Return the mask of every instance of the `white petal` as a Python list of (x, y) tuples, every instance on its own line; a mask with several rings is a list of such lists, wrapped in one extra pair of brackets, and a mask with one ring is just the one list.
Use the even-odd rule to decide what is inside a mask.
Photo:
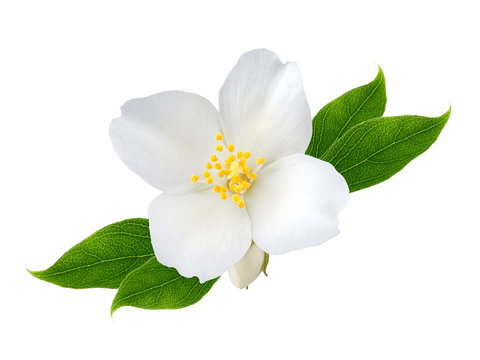
[(252, 244), (250, 248), (240, 261), (237, 262), (233, 267), (229, 269), (229, 276), (231, 281), (237, 288), (242, 289), (246, 287), (256, 279), (262, 271), (265, 259), (265, 252), (259, 248), (256, 244)]
[(301, 75), (297, 65), (290, 62), (283, 64), (275, 53), (264, 49), (259, 49), (247, 53), (242, 56), (227, 78), (220, 92), (219, 105), (221, 116), (221, 127), (227, 141), (235, 145), (239, 150), (251, 152), (254, 157), (264, 157), (267, 164), (283, 156), (295, 153), (304, 153), (310, 140), (312, 131), (312, 120), (309, 107), (305, 95)]
[(194, 185), (189, 181), (192, 174), (202, 175), (210, 155), (215, 152), (215, 135), (218, 130), (218, 112), (210, 102), (199, 95), (177, 91), (169, 91), (156, 94), (148, 97), (130, 100), (122, 108), (122, 116), (112, 121), (110, 128), (110, 134), (115, 151), (129, 168), (153, 186), (169, 193), (185, 193), (200, 188), (199, 184)]
[(155, 254), (159, 262), (167, 266), (176, 268), (179, 273), (186, 277), (196, 276), (203, 282), (219, 276), (242, 258), (249, 248), (252, 240), (250, 220), (245, 209), (239, 209), (232, 200), (221, 200), (218, 195), (210, 189), (204, 191), (191, 193), (184, 195), (171, 195), (163, 194), (154, 199), (149, 208), (149, 215), (151, 238)]
[(251, 188), (246, 194), (246, 205), (251, 218), (253, 237), (254, 242), (263, 250), (272, 254), (281, 254), (294, 250), (321, 244), (338, 233), (338, 224), (337, 215), (346, 206), (348, 199), (348, 187), (344, 179), (334, 168), (331, 164), (306, 155), (296, 154), (281, 159), (261, 170)]

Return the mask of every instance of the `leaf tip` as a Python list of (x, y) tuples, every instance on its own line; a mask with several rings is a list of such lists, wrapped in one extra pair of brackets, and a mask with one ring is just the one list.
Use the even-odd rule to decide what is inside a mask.
[(383, 109), (381, 114), (380, 117), (384, 113), (386, 106), (387, 99), (386, 90), (385, 76), (383, 71), (380, 65), (379, 64), (375, 64), (378, 68), (378, 72), (376, 77), (375, 78), (371, 83), (372, 84), (377, 84), (376, 86), (383, 90), (382, 92), (384, 100), (382, 106), (383, 104)]
[(43, 273), (43, 271), (33, 271), (29, 269), (25, 266), (26, 271), (36, 278), (42, 280), (43, 280), (41, 276), (41, 273)]
[(447, 111), (443, 114), (437, 117), (436, 119), (441, 121), (443, 123), (442, 128), (445, 126), (448, 121), (450, 117), (452, 108), (451, 104), (449, 104), (449, 107)]
[(383, 70), (379, 64), (375, 63), (375, 64), (378, 68), (378, 72), (376, 77), (374, 81), (379, 80), (383, 78), (383, 79), (385, 78)]
[(111, 305), (110, 310), (110, 315), (113, 320), (113, 315), (119, 308), (123, 306), (124, 305), (119, 305), (119, 301), (117, 299), (118, 291), (114, 298)]
[(113, 320), (113, 316), (115, 312), (115, 311), (119, 308), (115, 306), (113, 302), (110, 308), (110, 316)]
[(448, 120), (451, 114), (452, 106), (450, 102), (449, 103), (449, 108), (445, 114), (441, 116), (446, 117), (446, 120)]

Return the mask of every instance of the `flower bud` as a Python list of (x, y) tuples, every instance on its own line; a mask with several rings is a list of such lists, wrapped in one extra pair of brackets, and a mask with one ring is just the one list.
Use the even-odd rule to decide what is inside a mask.
[(264, 271), (267, 265), (268, 259), (268, 255), (252, 242), (252, 245), (242, 259), (237, 262), (233, 267), (229, 269), (229, 275), (232, 282), (237, 288), (242, 289), (246, 287), (256, 279), (262, 271)]

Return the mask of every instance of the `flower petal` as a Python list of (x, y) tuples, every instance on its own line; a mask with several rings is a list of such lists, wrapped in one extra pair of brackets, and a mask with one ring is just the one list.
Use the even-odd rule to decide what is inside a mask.
[(297, 65), (290, 62), (283, 64), (275, 53), (264, 49), (259, 49), (244, 54), (230, 73), (220, 91), (219, 100), (219, 105), (221, 116), (221, 126), (227, 141), (235, 145), (239, 150), (251, 152), (254, 157), (264, 157), (267, 164), (283, 156), (295, 153), (304, 153), (309, 143), (312, 131), (311, 114), (305, 95), (301, 75)]
[(200, 175), (205, 169), (204, 167), (210, 156), (215, 150), (215, 134), (218, 130), (218, 121), (219, 113), (209, 101), (198, 95), (179, 91), (170, 91), (156, 94), (148, 97), (130, 100), (122, 108), (122, 116), (112, 121), (110, 128), (110, 135), (116, 152), (127, 166), (150, 184), (168, 193), (178, 194), (201, 189), (202, 185), (194, 185), (189, 181), (192, 174)]
[(337, 215), (346, 206), (348, 199), (348, 187), (344, 179), (334, 168), (331, 164), (306, 155), (296, 154), (282, 158), (261, 171), (251, 188), (246, 194), (246, 205), (251, 218), (253, 237), (254, 242), (263, 250), (272, 254), (281, 254), (294, 250), (321, 244), (338, 233), (338, 224)]
[(163, 194), (154, 199), (149, 208), (149, 215), (152, 244), (158, 261), (164, 265), (175, 268), (182, 275), (186, 277), (196, 276), (203, 282), (219, 276), (242, 258), (249, 248), (252, 240), (250, 220), (245, 209), (239, 209), (232, 200), (222, 200), (211, 189), (178, 196)]

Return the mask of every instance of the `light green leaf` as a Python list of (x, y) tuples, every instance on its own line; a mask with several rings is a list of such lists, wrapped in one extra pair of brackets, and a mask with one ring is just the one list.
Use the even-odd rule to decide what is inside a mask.
[(329, 103), (320, 110), (314, 118), (312, 124), (312, 136), (311, 141), (306, 151), (306, 154), (319, 158), (323, 156), (332, 143), (339, 138), (352, 127), (364, 121), (382, 116), (385, 110), (386, 102), (386, 95), (385, 80), (383, 72), (379, 66), (378, 74), (375, 79), (370, 83), (351, 90), (342, 95)]
[(51, 267), (43, 271), (29, 271), (32, 275), (42, 280), (50, 282), (60, 286), (79, 289), (99, 287), (106, 288), (117, 288), (129, 272), (142, 265), (154, 255), (150, 240), (149, 225), (148, 219), (136, 218), (138, 219), (129, 219), (106, 226), (70, 249)]
[(413, 159), (428, 149), (435, 141), (448, 120), (450, 113), (450, 108), (444, 115), (434, 118), (410, 115), (371, 119), (352, 128), (336, 141), (332, 145), (321, 159), (331, 163), (345, 178), (351, 193), (381, 182), (389, 178), (399, 171)]
[(124, 280), (121, 284), (111, 306), (111, 313), (123, 306), (131, 306), (146, 309), (174, 309), (183, 308), (198, 302), (211, 288), (218, 278), (213, 279), (201, 284), (197, 277), (190, 278), (186, 278), (182, 276), (173, 268), (166, 267), (158, 262), (156, 258), (152, 258), (142, 266), (131, 272)]

